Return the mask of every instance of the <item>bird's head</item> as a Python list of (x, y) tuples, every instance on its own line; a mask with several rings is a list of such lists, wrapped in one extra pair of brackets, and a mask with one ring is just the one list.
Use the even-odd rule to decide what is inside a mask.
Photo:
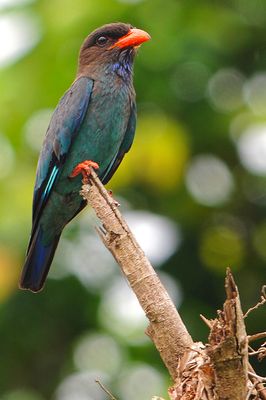
[(133, 61), (138, 47), (144, 42), (150, 40), (150, 35), (144, 31), (133, 27), (131, 25), (123, 23), (111, 23), (103, 26), (95, 30), (86, 38), (81, 47), (79, 58), (79, 74), (90, 73), (94, 75), (103, 71), (107, 72), (112, 71), (116, 72), (120, 75), (126, 74), (131, 72)]

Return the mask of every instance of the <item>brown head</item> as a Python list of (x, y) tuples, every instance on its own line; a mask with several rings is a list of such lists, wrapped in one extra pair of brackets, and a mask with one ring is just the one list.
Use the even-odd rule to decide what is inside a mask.
[(142, 43), (150, 39), (149, 34), (139, 29), (133, 28), (130, 24), (118, 23), (111, 23), (103, 26), (95, 30), (86, 38), (82, 45), (80, 50), (79, 61), (78, 75), (87, 75), (93, 78), (103, 73), (107, 73), (111, 71), (116, 72), (122, 76), (131, 70), (136, 50)]

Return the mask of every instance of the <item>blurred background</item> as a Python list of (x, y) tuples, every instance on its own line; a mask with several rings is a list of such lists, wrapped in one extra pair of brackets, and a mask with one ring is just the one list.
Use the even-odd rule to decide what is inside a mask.
[[(87, 209), (64, 231), (45, 289), (38, 295), (18, 290), (17, 283), (30, 232), (32, 193), (39, 150), (52, 112), (59, 99), (72, 83), (76, 72), (78, 51), (85, 36), (101, 24), (117, 21), (128, 22), (149, 32), (153, 40), (142, 46), (135, 64), (135, 85), (138, 103), (138, 122), (136, 138), (131, 151), (108, 186), (121, 204), (121, 210), (175, 302), (194, 340), (207, 340), (208, 330), (200, 319), (199, 313), (211, 319), (224, 300), (224, 279), (226, 267), (231, 267), (240, 290), (244, 311), (258, 301), (266, 272), (266, 2), (262, 0), (179, 0), (0, 0), (0, 284), (0, 400), (104, 400), (107, 396), (94, 381), (99, 378), (119, 399), (150, 399), (152, 395), (166, 396), (169, 378), (156, 351), (144, 333), (147, 321), (114, 261), (97, 236), (94, 228), (97, 222), (91, 210)], [(266, 310), (261, 308), (250, 315), (246, 321), (249, 334), (265, 330)], [(266, 373), (265, 362), (255, 365), (259, 374)]]

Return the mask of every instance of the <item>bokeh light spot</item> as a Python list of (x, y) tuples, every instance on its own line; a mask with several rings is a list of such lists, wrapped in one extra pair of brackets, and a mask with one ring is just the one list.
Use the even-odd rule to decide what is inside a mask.
[[(141, 344), (147, 342), (147, 338), (144, 334), (148, 321), (135, 295), (127, 283), (126, 280), (119, 276), (117, 276), (109, 283), (108, 287), (106, 287), (101, 300), (99, 311), (99, 318), (101, 323), (104, 328), (124, 339), (127, 342), (131, 344)], [(166, 289), (178, 308), (182, 300), (182, 293), (179, 287), (171, 276), (165, 273), (159, 274), (159, 275)]]
[(151, 399), (155, 394), (159, 396), (165, 395), (166, 387), (166, 383), (162, 375), (156, 370), (150, 366), (143, 363), (135, 366), (130, 367), (122, 373), (119, 379), (118, 384), (118, 391), (121, 398), (129, 400), (144, 400)]
[(35, 16), (30, 13), (13, 13), (0, 16), (0, 67), (8, 66), (16, 61), (27, 53), (37, 44), (40, 39), (40, 26)]
[(227, 267), (229, 267), (235, 270), (240, 268), (244, 259), (245, 249), (245, 243), (239, 230), (232, 226), (222, 225), (212, 226), (205, 230), (201, 238), (200, 251), (200, 257), (204, 265), (210, 269), (220, 274), (224, 274)]
[(125, 218), (142, 249), (143, 249), (148, 258), (154, 266), (159, 266), (165, 262), (179, 247), (181, 240), (181, 232), (177, 225), (167, 218), (145, 211), (129, 211), (124, 214)]
[(244, 93), (245, 99), (249, 106), (252, 111), (256, 114), (262, 115), (266, 115), (266, 73), (258, 73), (244, 84)]
[(76, 373), (69, 376), (64, 379), (57, 389), (55, 395), (55, 400), (105, 400), (106, 396), (103, 390), (99, 387), (95, 381), (97, 379), (103, 382), (106, 382), (106, 377), (102, 374), (94, 372), (84, 372), (80, 373)]
[(224, 203), (229, 200), (229, 199), (234, 187), (233, 177), (230, 171), (224, 162), (213, 155), (207, 154), (204, 154), (197, 156), (193, 159), (188, 167), (186, 174), (186, 184), (189, 191), (195, 200), (201, 204), (209, 206), (216, 206)]
[(177, 96), (182, 100), (190, 102), (194, 102), (199, 100), (204, 97), (209, 76), (209, 72), (207, 68), (204, 64), (196, 62), (186, 62), (188, 63), (179, 64), (175, 71), (174, 76), (171, 82), (171, 86), (172, 86)]
[[(69, 274), (72, 274), (77, 277), (82, 284), (90, 291), (94, 292), (103, 289), (117, 270), (116, 264), (111, 255), (103, 245), (101, 241), (94, 231), (93, 233), (80, 231), (75, 237), (71, 239), (63, 238), (60, 243), (55, 259), (56, 268), (52, 269), (51, 273), (49, 277), (59, 279)], [(89, 222), (87, 220), (87, 226), (89, 226)]]
[(37, 0), (0, 0), (0, 10), (2, 10), (6, 8), (10, 8), (16, 6), (27, 5), (32, 3), (36, 1)]
[(52, 109), (41, 109), (36, 112), (29, 118), (24, 127), (24, 132), (27, 143), (33, 150), (40, 151), (43, 142), (53, 111)]
[(243, 103), (243, 99), (242, 90), (244, 82), (244, 77), (239, 71), (234, 69), (229, 68), (227, 69), (222, 69), (217, 72), (213, 75), (209, 81), (208, 86), (208, 91), (207, 91), (209, 99), (214, 108), (221, 112), (231, 112), (237, 110)]
[(230, 123), (230, 136), (232, 140), (236, 145), (237, 141), (242, 134), (245, 129), (250, 125), (254, 123), (254, 116), (252, 112), (248, 111), (244, 112), (242, 112), (233, 117)]
[(121, 337), (128, 342), (131, 343), (147, 341), (147, 339), (143, 333), (147, 325), (147, 320), (144, 312), (138, 302), (136, 297), (123, 278), (119, 276), (109, 283), (109, 287), (105, 289), (101, 301), (99, 312), (99, 317), (102, 325), (109, 330)]
[(117, 373), (121, 367), (123, 357), (122, 356), (122, 349), (115, 340), (111, 337), (107, 335), (99, 334), (89, 334), (89, 335), (82, 337), (76, 346), (74, 350), (74, 362), (76, 366), (79, 370), (96, 370), (102, 372), (111, 377)]
[(247, 127), (239, 138), (237, 142), (237, 148), (238, 152), (241, 162), (246, 169), (253, 173), (258, 174), (266, 174), (266, 124), (255, 124)]
[[(187, 134), (183, 127), (174, 120), (169, 118), (162, 114), (148, 113), (138, 118), (138, 122), (136, 136), (133, 147), (123, 161), (123, 168), (120, 168), (112, 180), (112, 186), (130, 184), (134, 182), (140, 182), (159, 191), (175, 190), (182, 180), (184, 168), (187, 161), (190, 150)], [(160, 176), (164, 170), (168, 173), (163, 174), (163, 180)]]

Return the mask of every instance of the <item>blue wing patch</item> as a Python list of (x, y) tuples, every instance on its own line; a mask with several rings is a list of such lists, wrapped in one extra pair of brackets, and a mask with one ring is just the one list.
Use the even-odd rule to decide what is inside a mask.
[(59, 171), (59, 167), (58, 166), (54, 166), (53, 168), (50, 176), (44, 191), (43, 192), (41, 198), (43, 203), (45, 200), (49, 194), (57, 176)]

